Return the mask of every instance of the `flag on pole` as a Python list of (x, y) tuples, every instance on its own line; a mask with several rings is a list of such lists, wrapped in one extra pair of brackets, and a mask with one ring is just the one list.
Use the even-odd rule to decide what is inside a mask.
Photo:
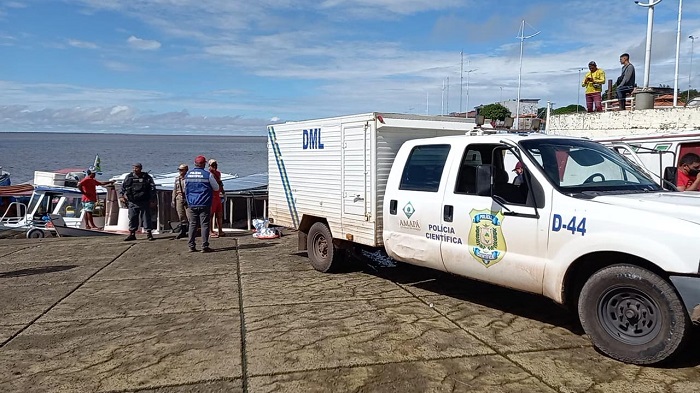
[(95, 158), (93, 166), (94, 169), (93, 170), (94, 172), (101, 175), (102, 174), (101, 167), (101, 161), (99, 155), (96, 155)]

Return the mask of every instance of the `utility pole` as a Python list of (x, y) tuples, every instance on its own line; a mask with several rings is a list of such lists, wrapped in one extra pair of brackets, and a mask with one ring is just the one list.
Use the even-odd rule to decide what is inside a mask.
[(521, 100), (520, 91), (521, 93), (521, 84), (522, 64), (523, 50), (524, 40), (531, 38), (539, 34), (539, 31), (531, 35), (527, 36), (524, 35), (525, 21), (526, 20), (522, 20), (521, 26), (518, 37), (516, 37), (520, 39), (520, 60), (519, 64), (518, 85), (517, 95), (515, 124), (516, 130), (519, 129), (519, 119)]
[(648, 4), (643, 4), (638, 1), (634, 1), (637, 5), (648, 8), (648, 17), (647, 32), (646, 45), (645, 66), (644, 83), (643, 88), (649, 88), (651, 54), (652, 38), (653, 24), (654, 6), (660, 3), (663, 0), (658, 0), (654, 1), (650, 0)]
[(678, 101), (678, 95), (679, 73), (679, 62), (680, 52), (681, 30), (682, 8), (682, 4), (683, 0), (679, 0), (678, 21), (676, 43), (675, 71), (674, 74), (674, 90), (673, 107), (677, 107)]
[(549, 130), (549, 122), (551, 113), (551, 109), (554, 104), (553, 102), (549, 101), (547, 101), (546, 117), (545, 126), (545, 134), (547, 134)]
[(460, 69), (460, 108), (458, 111), (459, 113), (462, 109), (462, 101), (463, 93), (462, 88), (463, 90), (463, 72), (464, 68), (463, 55), (463, 51), (460, 51), (461, 58)]
[(686, 105), (690, 100), (691, 78), (692, 76), (693, 59), (694, 45), (694, 41), (696, 37), (692, 36), (688, 36), (691, 40), (691, 52), (690, 67), (688, 81), (688, 87), (687, 98)]
[(582, 71), (586, 68), (579, 68), (578, 71), (578, 80), (577, 87), (578, 85), (577, 98), (577, 104), (576, 113), (580, 112), (579, 111), (580, 103), (580, 91), (582, 86), (581, 85), (581, 71)]

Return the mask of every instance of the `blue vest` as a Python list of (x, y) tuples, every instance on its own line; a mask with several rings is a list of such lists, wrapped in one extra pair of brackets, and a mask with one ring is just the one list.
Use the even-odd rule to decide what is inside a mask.
[(187, 173), (185, 177), (185, 192), (188, 206), (192, 208), (201, 207), (210, 207), (212, 202), (212, 188), (209, 182), (210, 173), (202, 168), (194, 168)]

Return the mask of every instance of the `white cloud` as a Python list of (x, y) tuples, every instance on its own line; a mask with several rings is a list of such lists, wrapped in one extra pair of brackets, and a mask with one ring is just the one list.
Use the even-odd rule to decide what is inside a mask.
[(127, 39), (127, 43), (132, 47), (136, 49), (143, 50), (158, 50), (161, 46), (160, 42), (153, 40), (147, 40), (138, 38), (132, 35)]
[(97, 49), (100, 47), (96, 44), (91, 42), (82, 41), (73, 39), (67, 40), (69, 45), (77, 48), (86, 49)]
[(130, 71), (134, 68), (131, 65), (116, 61), (111, 60), (107, 61), (104, 61), (103, 64), (107, 69), (114, 71), (123, 72)]

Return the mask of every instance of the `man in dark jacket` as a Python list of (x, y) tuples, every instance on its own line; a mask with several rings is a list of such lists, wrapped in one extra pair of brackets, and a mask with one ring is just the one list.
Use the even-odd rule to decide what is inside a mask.
[(142, 227), (147, 231), (147, 236), (148, 240), (154, 240), (152, 233), (151, 207), (156, 204), (157, 195), (154, 182), (152, 178), (148, 173), (142, 172), (142, 163), (137, 163), (133, 165), (133, 172), (128, 174), (122, 184), (120, 192), (120, 200), (124, 203), (128, 205), (129, 229), (130, 234), (124, 241), (131, 241), (136, 240), (135, 234), (139, 227), (139, 219)]
[(620, 62), (622, 66), (622, 71), (616, 82), (617, 87), (616, 92), (620, 110), (626, 110), (626, 96), (633, 91), (635, 86), (635, 69), (629, 60), (629, 54), (625, 53), (620, 56)]
[(195, 167), (186, 174), (185, 179), (185, 192), (189, 213), (188, 244), (190, 252), (196, 252), (196, 247), (195, 236), (198, 225), (201, 226), (202, 246), (201, 252), (210, 252), (209, 242), (210, 228), (211, 208), (213, 192), (219, 190), (219, 186), (213, 175), (204, 169), (206, 162), (206, 158), (200, 155), (194, 161)]

